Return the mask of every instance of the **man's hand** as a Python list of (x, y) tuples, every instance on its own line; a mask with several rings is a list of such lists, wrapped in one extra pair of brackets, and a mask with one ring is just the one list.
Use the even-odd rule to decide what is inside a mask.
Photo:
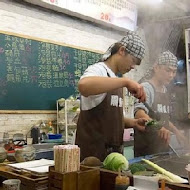
[(129, 78), (126, 86), (128, 90), (132, 95), (138, 99), (139, 99), (139, 102), (145, 102), (146, 100), (146, 94), (145, 94), (143, 86), (136, 82), (132, 80), (129, 80)]
[(140, 131), (145, 131), (145, 124), (147, 121), (148, 120), (144, 118), (140, 118), (138, 119), (134, 119), (134, 128), (138, 129)]
[(169, 144), (170, 140), (170, 131), (163, 127), (158, 131), (158, 133), (159, 137), (164, 140), (166, 144)]

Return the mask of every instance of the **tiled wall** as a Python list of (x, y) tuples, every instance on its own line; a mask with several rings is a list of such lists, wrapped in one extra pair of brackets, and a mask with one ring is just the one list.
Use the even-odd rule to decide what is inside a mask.
[(29, 134), (30, 128), (35, 125), (38, 125), (43, 121), (47, 123), (50, 121), (52, 121), (56, 120), (56, 115), (54, 114), (0, 114), (0, 133), (3, 132), (8, 132), (10, 138), (11, 137), (16, 133), (18, 133)]

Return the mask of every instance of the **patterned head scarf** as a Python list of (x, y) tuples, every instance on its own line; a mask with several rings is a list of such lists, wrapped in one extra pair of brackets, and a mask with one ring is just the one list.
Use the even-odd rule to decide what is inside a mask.
[[(116, 43), (121, 43), (126, 49), (127, 52), (137, 58), (141, 60), (144, 58), (145, 52), (145, 47), (144, 43), (140, 37), (134, 32), (130, 31), (128, 31), (126, 36), (124, 37), (119, 41)], [(115, 43), (111, 45), (105, 53), (102, 58), (104, 62), (105, 61), (111, 56), (111, 51), (115, 44)]]
[[(178, 66), (177, 61), (178, 61), (176, 56), (173, 54), (168, 50), (160, 54), (157, 60), (156, 64), (159, 65), (167, 65), (176, 67)], [(149, 68), (144, 75), (138, 82), (141, 83), (148, 80), (153, 76), (154, 70), (154, 66), (153, 66)]]
[(158, 58), (157, 63), (159, 65), (169, 65), (177, 67), (177, 61), (178, 61), (176, 56), (169, 51), (164, 51), (166, 52), (161, 53)]

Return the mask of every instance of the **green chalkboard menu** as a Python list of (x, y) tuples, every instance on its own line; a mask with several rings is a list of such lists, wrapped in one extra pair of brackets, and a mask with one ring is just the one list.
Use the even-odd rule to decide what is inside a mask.
[(60, 98), (67, 98), (70, 96), (77, 96), (78, 94), (77, 84), (81, 75), (88, 66), (99, 60), (101, 54), (86, 50), (83, 50), (50, 42), (33, 39), (5, 33), (0, 33), (0, 110), (56, 110), (56, 100)]

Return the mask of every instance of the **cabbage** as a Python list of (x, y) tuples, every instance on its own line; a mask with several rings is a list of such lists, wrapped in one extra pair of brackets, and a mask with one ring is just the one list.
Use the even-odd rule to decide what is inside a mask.
[(122, 170), (127, 170), (129, 166), (128, 160), (121, 154), (116, 152), (112, 152), (114, 153), (110, 153), (105, 159), (103, 163), (104, 168), (110, 170), (114, 171), (118, 171), (119, 169)]

